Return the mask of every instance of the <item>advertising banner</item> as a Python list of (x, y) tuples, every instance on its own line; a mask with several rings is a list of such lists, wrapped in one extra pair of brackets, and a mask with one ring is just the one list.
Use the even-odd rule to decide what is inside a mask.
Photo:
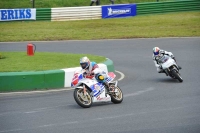
[(0, 21), (7, 21), (22, 20), (36, 20), (36, 9), (32, 9), (29, 8), (25, 9), (0, 9)]
[(102, 6), (102, 18), (114, 18), (127, 17), (136, 16), (136, 4), (122, 4), (118, 5), (114, 5)]

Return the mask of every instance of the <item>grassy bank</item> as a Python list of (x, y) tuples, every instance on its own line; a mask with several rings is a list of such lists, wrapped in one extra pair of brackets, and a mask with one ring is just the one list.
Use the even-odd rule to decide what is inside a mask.
[[(44, 8), (61, 7), (67, 7), (84, 6), (89, 6), (91, 1), (89, 0), (35, 0), (35, 8)], [(33, 7), (33, 5), (32, 0), (0, 0), (0, 7), (1, 9), (10, 8), (29, 8)], [(156, 2), (157, 0), (116, 0), (115, 3), (116, 4), (122, 4), (133, 3), (150, 2)], [(109, 0), (100, 0), (100, 5), (106, 5), (111, 4)], [(172, 0), (158, 0), (160, 1), (174, 1)]]
[(103, 62), (107, 59), (106, 58), (101, 56), (90, 55), (76, 54), (57, 53), (51, 52), (36, 52), (34, 56), (28, 56), (27, 57), (26, 52), (0, 52), (0, 54), (4, 56), (6, 58), (0, 59), (0, 72), (12, 72), (31, 71), (37, 71), (48, 70), (61, 69), (66, 68), (75, 67), (79, 66), (79, 61), (81, 57), (85, 56), (89, 57), (91, 61), (94, 61), (98, 63)]
[(151, 37), (155, 38), (160, 37), (181, 37), (200, 36), (200, 12), (181, 12), (179, 13), (174, 13), (153, 15), (132, 17), (131, 18), (111, 19), (90, 20), (80, 21), (72, 21), (56, 22), (38, 21), (32, 22), (34, 21), (28, 22), (8, 22), (0, 23), (0, 30), (1, 28), (0, 37), (0, 42), (15, 41), (35, 41), (66, 40), (82, 40), (105, 39), (128, 38), (147, 38)]

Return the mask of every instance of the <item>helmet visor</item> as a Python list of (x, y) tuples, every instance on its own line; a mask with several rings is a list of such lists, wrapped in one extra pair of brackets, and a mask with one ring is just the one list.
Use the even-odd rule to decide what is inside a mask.
[(154, 55), (159, 55), (159, 51), (155, 52), (154, 51)]
[(82, 69), (86, 69), (86, 68), (88, 65), (88, 63), (80, 63), (80, 64), (82, 68)]

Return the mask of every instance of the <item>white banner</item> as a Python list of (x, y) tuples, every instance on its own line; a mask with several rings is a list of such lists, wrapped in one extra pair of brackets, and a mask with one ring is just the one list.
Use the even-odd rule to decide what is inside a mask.
[(0, 21), (6, 21), (21, 20), (36, 20), (36, 9), (24, 8), (26, 9), (0, 9)]

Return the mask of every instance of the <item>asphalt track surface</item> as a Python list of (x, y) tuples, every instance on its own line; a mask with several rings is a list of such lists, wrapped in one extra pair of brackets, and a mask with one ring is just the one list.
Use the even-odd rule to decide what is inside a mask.
[[(105, 56), (113, 60), (114, 64), (116, 70), (122, 72), (126, 77), (118, 83), (124, 93), (124, 101), (120, 104), (107, 103), (95, 104), (90, 108), (84, 109), (78, 106), (74, 100), (73, 95), (73, 90), (68, 90), (57, 92), (25, 94), (0, 95), (0, 133), (87, 133), (172, 133), (200, 133), (200, 53), (200, 38), (159, 38), (157, 39), (140, 39), (118, 40), (81, 41), (34, 42), (37, 46), (37, 52), (42, 51), (73, 53), (86, 53)], [(173, 52), (179, 65), (182, 66), (181, 75), (184, 81), (181, 83), (168, 77), (163, 74), (158, 74), (152, 60), (152, 47), (157, 46), (166, 50)], [(26, 51), (27, 42), (20, 42), (18, 43), (0, 43), (0, 51)]]

